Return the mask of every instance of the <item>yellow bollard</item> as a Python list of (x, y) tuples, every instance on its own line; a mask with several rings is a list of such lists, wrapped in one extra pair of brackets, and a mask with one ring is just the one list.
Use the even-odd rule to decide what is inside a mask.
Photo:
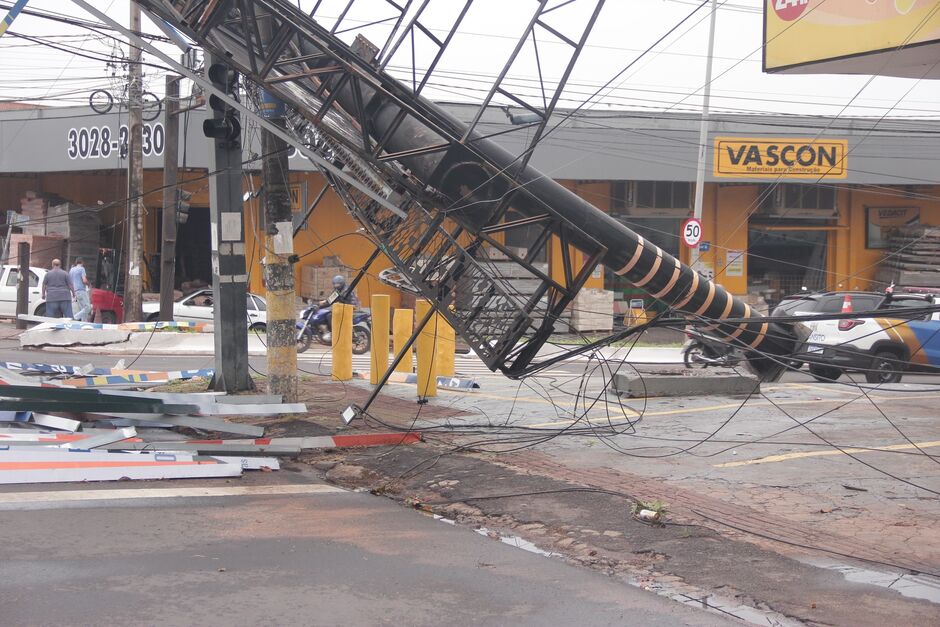
[(390, 296), (382, 294), (374, 294), (371, 298), (371, 311), (372, 323), (370, 373), (370, 384), (376, 385), (388, 367), (389, 355), (389, 332), (390, 310)]
[(353, 372), (352, 367), (352, 338), (353, 316), (354, 306), (345, 304), (336, 303), (332, 304), (332, 379), (340, 381), (351, 380)]
[[(437, 315), (431, 317), (427, 324), (419, 335), (417, 341), (417, 396), (422, 397), (433, 397), (437, 395), (436, 348), (436, 339)], [(431, 308), (430, 302), (420, 299), (416, 304), (416, 318), (419, 323), (424, 320)]]
[(454, 329), (441, 314), (435, 314), (438, 321), (437, 365), (437, 375), (452, 377), (455, 375), (455, 358), (456, 338)]
[[(414, 328), (414, 311), (410, 309), (395, 309), (393, 322), (394, 328), (393, 351), (396, 357), (402, 352), (403, 348), (409, 340)], [(396, 372), (412, 373), (414, 369), (413, 347), (409, 347), (407, 353), (395, 368)]]

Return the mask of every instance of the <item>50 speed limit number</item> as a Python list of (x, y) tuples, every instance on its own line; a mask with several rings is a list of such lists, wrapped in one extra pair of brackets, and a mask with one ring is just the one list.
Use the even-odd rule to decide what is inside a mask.
[(682, 239), (687, 246), (694, 248), (699, 244), (702, 238), (702, 228), (701, 221), (695, 218), (690, 218), (683, 222), (681, 230)]

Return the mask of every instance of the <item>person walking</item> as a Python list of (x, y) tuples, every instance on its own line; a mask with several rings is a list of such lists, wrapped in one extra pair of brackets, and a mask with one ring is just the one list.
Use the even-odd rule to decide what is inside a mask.
[(79, 310), (74, 315), (74, 319), (83, 322), (88, 321), (89, 314), (91, 313), (91, 306), (89, 294), (89, 282), (87, 278), (87, 274), (83, 264), (83, 257), (77, 257), (72, 267), (69, 271), (69, 277), (76, 301)]
[(41, 287), (41, 297), (46, 301), (45, 306), (46, 316), (56, 318), (72, 318), (72, 309), (71, 305), (74, 292), (68, 273), (63, 270), (59, 259), (53, 259), (50, 271), (44, 276)]

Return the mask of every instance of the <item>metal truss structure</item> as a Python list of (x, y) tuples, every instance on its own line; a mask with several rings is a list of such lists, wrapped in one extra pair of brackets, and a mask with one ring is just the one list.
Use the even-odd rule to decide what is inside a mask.
[[(748, 306), (528, 165), (537, 143), (549, 133), (555, 108), (605, 0), (526, 0), (532, 15), (512, 52), (468, 125), (455, 119), (422, 95), (475, 0), (449, 0), (446, 27), (431, 28), (424, 23), (431, 0), (347, 0), (336, 16), (327, 17), (321, 0), (307, 13), (288, 0), (138, 0), (149, 13), (170, 24), (290, 106), (289, 125), (302, 146), (342, 172), (326, 171), (328, 181), (404, 279), (439, 311), (490, 368), (517, 377), (539, 368), (538, 353), (555, 330), (556, 322), (601, 261), (669, 305), (698, 317), (716, 320), (715, 332), (748, 347), (783, 355), (791, 351), (792, 335), (752, 315)], [(532, 46), (541, 76), (539, 45), (549, 38), (568, 52), (558, 86), (533, 98), (520, 95), (505, 80), (523, 48)], [(528, 140), (519, 154), (510, 154), (479, 130), (496, 96), (526, 110), (526, 123), (508, 131), (527, 131)], [(399, 81), (388, 73), (389, 63), (411, 51), (410, 82)], [(381, 23), (392, 26), (381, 49), (356, 32)], [(419, 70), (415, 49), (430, 50), (428, 66)], [(552, 20), (555, 15), (574, 8), (583, 20)], [(367, 3), (370, 19), (357, 21), (350, 17)], [(272, 38), (262, 38), (260, 24), (268, 21)], [(551, 255), (556, 263), (552, 272), (545, 261)]]

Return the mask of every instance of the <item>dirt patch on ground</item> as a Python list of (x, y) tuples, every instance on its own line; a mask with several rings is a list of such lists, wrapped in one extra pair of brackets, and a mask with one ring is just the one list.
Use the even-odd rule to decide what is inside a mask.
[(915, 624), (940, 620), (940, 607), (927, 602), (908, 598), (879, 587), (847, 582), (839, 573), (807, 565), (762, 546), (730, 538), (688, 518), (656, 527), (636, 520), (631, 513), (633, 498), (620, 490), (597, 489), (537, 473), (532, 469), (516, 469), (487, 456), (463, 454), (440, 454), (444, 451), (424, 445), (362, 450), (342, 454), (335, 451), (306, 456), (302, 459), (320, 469), (329, 481), (348, 487), (364, 488), (475, 528), (486, 527), (491, 534), (517, 536), (579, 565), (614, 576), (655, 585), (687, 586), (729, 597), (751, 607), (770, 609), (783, 615), (814, 624), (880, 625), (900, 621)]

